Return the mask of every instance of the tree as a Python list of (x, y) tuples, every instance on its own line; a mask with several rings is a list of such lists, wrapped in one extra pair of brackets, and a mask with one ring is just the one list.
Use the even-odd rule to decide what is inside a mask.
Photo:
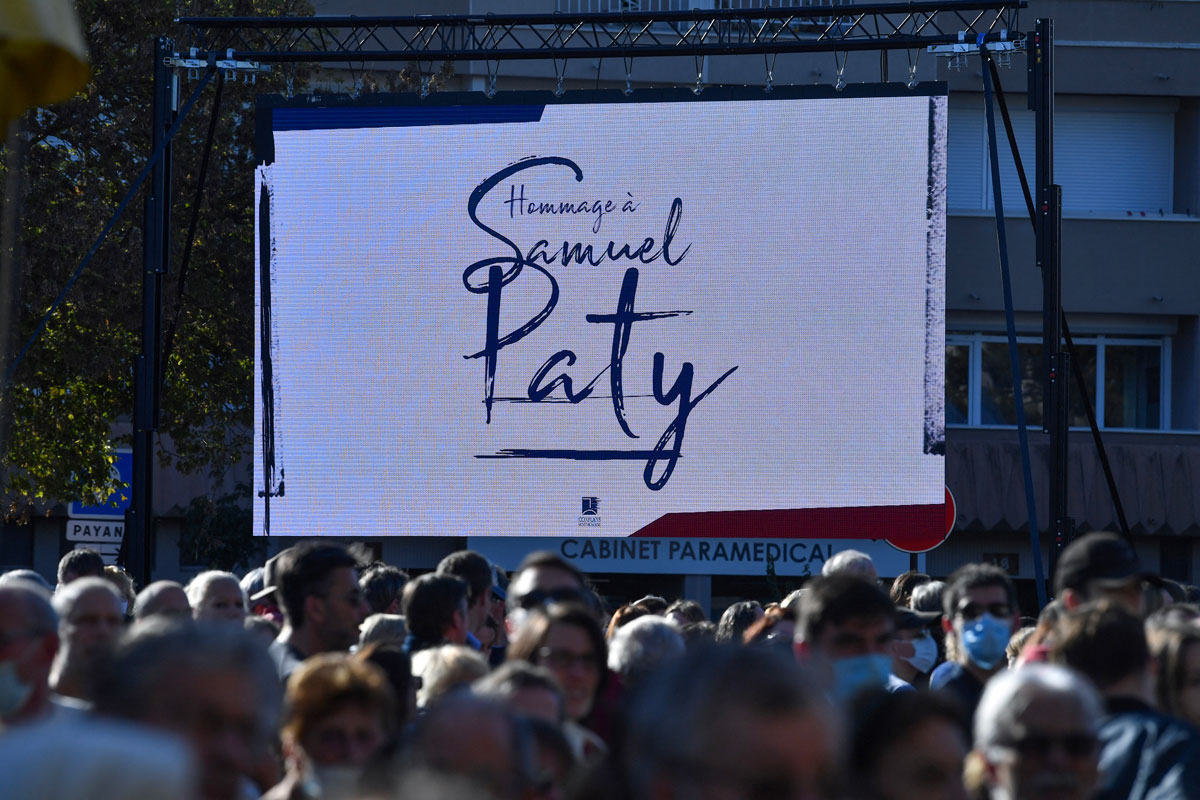
[[(158, 449), (159, 463), (187, 472), (207, 471), (216, 487), (231, 467), (250, 458), (252, 449), (253, 301), (253, 145), (255, 96), (306, 86), (308, 72), (279, 66), (253, 84), (225, 83), (185, 284), (180, 267), (215, 90), (210, 86), (174, 140), (172, 254), (163, 297), (164, 339), (171, 339), (164, 367)], [(189, 44), (187, 33), (172, 21), (179, 16), (303, 16), (313, 13), (308, 0), (76, 0), (91, 55), (93, 78), (85, 90), (69, 102), (27, 114), (20, 236), (13, 244), (21, 275), (19, 343), (26, 341), (149, 158), (153, 51), (156, 36), (172, 36), (181, 50)], [(116, 489), (110, 468), (112, 444), (128, 443), (133, 403), (133, 366), (140, 349), (143, 214), (139, 197), (128, 210), (19, 368), (0, 408), (10, 425), (7, 448), (0, 423), (0, 475), (6, 476), (3, 516), (21, 519), (64, 500), (102, 501)], [(251, 488), (243, 483), (233, 495), (213, 490), (192, 500), (185, 513), (182, 545), (192, 561), (231, 567), (254, 552), (249, 511)], [(414, 91), (421, 87), (420, 72), (411, 65), (403, 70), (352, 74), (358, 91)], [(445, 64), (426, 87), (440, 90), (452, 72)], [(185, 98), (196, 82), (180, 87)]]
[[(254, 98), (257, 93), (281, 91), (287, 78), (279, 69), (252, 85), (231, 81), (224, 86), (186, 286), (179, 281), (180, 256), (190, 216), (215, 88), (209, 88), (175, 138), (173, 248), (163, 306), (164, 330), (178, 322), (164, 370), (159, 460), (187, 472), (207, 470), (216, 477), (249, 454), (251, 433), (253, 211), (252, 204)], [(21, 277), (18, 342), (26, 341), (150, 156), (152, 61), (155, 36), (172, 35), (183, 48), (187, 33), (172, 21), (179, 16), (272, 16), (312, 14), (308, 0), (79, 0), (77, 8), (90, 50), (93, 77), (85, 90), (68, 102), (27, 114), (24, 123), (26, 155), (19, 241), (12, 242)], [(142, 216), (140, 197), (133, 203), (18, 369), (4, 403), (11, 428), (0, 468), (6, 476), (5, 516), (18, 518), (62, 500), (105, 498), (113, 491), (110, 448), (127, 437), (133, 402), (133, 365), (140, 348)], [(182, 86), (185, 97), (195, 81)]]

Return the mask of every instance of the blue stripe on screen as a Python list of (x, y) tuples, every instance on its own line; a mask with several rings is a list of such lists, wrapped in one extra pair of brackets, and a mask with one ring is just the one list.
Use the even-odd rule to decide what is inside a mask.
[(416, 126), (535, 122), (540, 121), (545, 106), (532, 105), (483, 105), (411, 106), (287, 108), (274, 108), (272, 116), (274, 131), (371, 128), (412, 127)]

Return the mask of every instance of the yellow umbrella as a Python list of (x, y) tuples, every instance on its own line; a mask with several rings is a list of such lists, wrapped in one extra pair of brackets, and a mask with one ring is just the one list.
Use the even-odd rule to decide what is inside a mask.
[(15, 118), (29, 108), (65, 100), (85, 85), (88, 79), (87, 51), (71, 0), (0, 0), (0, 133)]

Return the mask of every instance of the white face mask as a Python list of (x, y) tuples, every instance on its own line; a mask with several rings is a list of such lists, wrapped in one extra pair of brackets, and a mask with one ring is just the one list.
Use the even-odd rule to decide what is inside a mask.
[(930, 671), (936, 662), (938, 653), (937, 645), (933, 638), (927, 632), (920, 638), (911, 641), (914, 651), (913, 656), (904, 659), (920, 673), (926, 673)]

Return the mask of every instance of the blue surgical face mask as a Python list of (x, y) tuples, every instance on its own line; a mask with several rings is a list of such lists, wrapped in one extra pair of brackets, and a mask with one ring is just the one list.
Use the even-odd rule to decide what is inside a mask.
[(912, 640), (914, 656), (904, 659), (920, 673), (926, 673), (930, 671), (937, 661), (938, 651), (937, 644), (927, 631), (921, 638)]
[(833, 692), (838, 701), (847, 701), (860, 692), (872, 688), (881, 689), (886, 687), (891, 671), (892, 656), (884, 654), (873, 654), (835, 660), (834, 665), (835, 678)]
[(1001, 620), (994, 617), (989, 613), (984, 613), (978, 618), (969, 622), (964, 620), (961, 624), (960, 638), (965, 652), (972, 663), (984, 670), (990, 671), (1003, 662), (1006, 657), (1006, 648), (1012, 633), (1012, 620)]
[(24, 707), (32, 692), (34, 686), (22, 682), (17, 673), (17, 665), (15, 661), (0, 662), (0, 717), (8, 717)]

